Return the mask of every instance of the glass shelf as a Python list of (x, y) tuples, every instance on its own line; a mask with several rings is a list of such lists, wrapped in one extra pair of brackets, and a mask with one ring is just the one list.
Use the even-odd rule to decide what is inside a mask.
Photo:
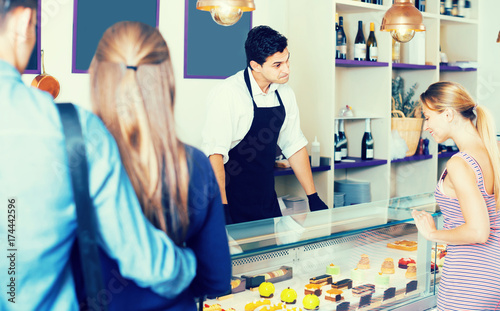
[(407, 70), (433, 70), (437, 68), (436, 66), (432, 65), (419, 65), (415, 64), (397, 63), (393, 63), (392, 66), (393, 70), (400, 70), (398, 69)]
[[(313, 212), (310, 212), (229, 225), (225, 226), (231, 239), (229, 243), (232, 250), (232, 260), (264, 253), (271, 250), (287, 249), (347, 235), (351, 235), (357, 232), (362, 232), (371, 229), (389, 227), (396, 224), (414, 221), (411, 215), (412, 209), (424, 210), (435, 216), (440, 213), (433, 193), (425, 193), (417, 195), (397, 198), (335, 208)], [(295, 240), (290, 238), (296, 228), (297, 224), (300, 224), (301, 237)]]
[(336, 59), (335, 62), (336, 67), (388, 67), (389, 63), (385, 62), (380, 62), (364, 61), (346, 60), (340, 59)]
[(400, 159), (391, 160), (391, 163), (406, 162), (414, 161), (418, 161), (423, 160), (430, 159), (434, 156), (430, 155), (415, 155), (411, 156)]
[(377, 166), (387, 164), (387, 160), (382, 159), (364, 160), (358, 157), (348, 157), (339, 163), (335, 163), (334, 166), (335, 169), (340, 169), (357, 168), (362, 167)]

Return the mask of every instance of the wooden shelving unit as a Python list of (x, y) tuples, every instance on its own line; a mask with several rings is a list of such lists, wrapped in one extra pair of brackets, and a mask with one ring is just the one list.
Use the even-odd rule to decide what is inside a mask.
[[(313, 177), (319, 194), (329, 206), (333, 206), (334, 180), (348, 179), (371, 182), (372, 201), (386, 200), (391, 198), (432, 192), (447, 159), (437, 152), (437, 145), (429, 134), (422, 132), (422, 138), (428, 138), (430, 154), (425, 156), (416, 155), (391, 162), (392, 141), (391, 128), (391, 79), (399, 75), (405, 80), (405, 90), (417, 82), (416, 97), (431, 84), (440, 81), (455, 81), (461, 84), (475, 97), (478, 90), (478, 73), (476, 69), (466, 69), (440, 66), (440, 49), (447, 54), (449, 62), (466, 61), (478, 62), (478, 12), (479, 0), (472, 0), (473, 16), (469, 19), (439, 15), (440, 0), (427, 0), (423, 15), (426, 28), (425, 39), (425, 65), (392, 63), (392, 39), (389, 33), (379, 31), (383, 15), (392, 6), (392, 1), (384, 1), (383, 6), (351, 0), (315, 0), (313, 4), (305, 0), (283, 0), (289, 20), (307, 20), (307, 23), (285, 22), (280, 30), (287, 36), (292, 57), (293, 75), (289, 83), (295, 92), (300, 111), (301, 127), (307, 139), (312, 142), (316, 135), (321, 145), (321, 155), (330, 159), (331, 169), (315, 171)], [(359, 20), (363, 21), (364, 36), (368, 38), (370, 21), (375, 23), (375, 34), (378, 45), (378, 62), (354, 61), (352, 52)], [(348, 143), (348, 162), (333, 163), (335, 119), (343, 119)], [(335, 60), (335, 13), (343, 17), (348, 49), (347, 60)], [(366, 118), (370, 118), (372, 134), (375, 142), (375, 161), (361, 161), (361, 142)], [(302, 188), (296, 179), (284, 176), (276, 178), (278, 195), (304, 196)], [(339, 110), (346, 105), (352, 106), (354, 117), (339, 117)]]

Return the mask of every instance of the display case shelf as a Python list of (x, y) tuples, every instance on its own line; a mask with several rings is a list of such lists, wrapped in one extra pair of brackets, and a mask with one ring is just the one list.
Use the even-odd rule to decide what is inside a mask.
[(355, 168), (364, 167), (377, 166), (387, 164), (387, 160), (382, 159), (364, 160), (358, 157), (347, 157), (343, 162), (337, 163), (334, 164), (334, 168), (337, 169), (342, 169)]
[(413, 64), (397, 63), (393, 63), (392, 65), (392, 69), (395, 70), (435, 70), (436, 68), (436, 66), (432, 65), (421, 65)]
[(453, 155), (457, 153), (458, 152), (452, 151), (448, 151), (446, 152), (442, 152), (438, 154), (438, 158), (449, 158), (453, 156)]
[[(411, 310), (425, 310), (435, 306), (436, 302), (435, 287), (440, 280), (441, 270), (431, 273), (432, 248), (437, 244), (427, 240), (418, 234), (411, 212), (415, 209), (428, 211), (438, 224), (440, 215), (433, 193), (427, 193), (416, 196), (412, 196), (336, 208), (309, 213), (273, 218), (227, 226), (227, 233), (231, 238), (229, 244), (231, 252), (233, 278), (245, 281), (246, 285), (251, 281), (255, 289), (265, 278), (255, 279), (267, 273), (286, 269), (290, 278), (268, 280), (275, 285), (274, 296), (268, 299), (268, 303), (276, 304), (280, 302), (280, 294), (284, 289), (291, 288), (295, 290), (297, 295), (297, 306), (303, 308), (304, 286), (311, 282), (311, 278), (320, 276), (330, 280), (320, 286), (325, 292), (331, 288), (330, 283), (345, 279), (351, 279), (353, 288), (366, 283), (374, 283), (379, 267), (390, 257), (395, 263), (401, 258), (412, 257), (416, 262), (417, 278), (409, 280), (405, 276), (406, 270), (396, 267), (387, 287), (376, 285), (374, 292), (364, 299), (354, 295), (351, 288), (343, 288), (342, 299), (354, 310), (364, 304), (363, 310), (398, 310), (411, 304)], [(245, 310), (247, 305), (261, 298), (256, 290), (237, 288), (232, 295), (206, 301), (208, 305), (218, 304), (225, 309)], [(363, 280), (353, 279), (352, 274), (362, 253), (369, 257), (371, 269), (363, 273)], [(395, 241), (413, 241), (417, 248), (405, 250), (390, 247)], [(319, 310), (337, 310), (338, 304), (325, 299), (323, 293)], [(325, 275), (325, 268), (333, 263), (340, 268), (338, 275)], [(392, 288), (393, 295), (383, 300), (388, 286)]]
[(336, 67), (388, 67), (389, 63), (385, 62), (380, 62), (364, 61), (346, 60), (340, 59), (336, 59), (335, 62)]
[(466, 72), (477, 71), (477, 68), (464, 68), (457, 66), (440, 65), (440, 71), (443, 72)]
[(430, 155), (417, 155), (409, 156), (404, 158), (392, 160), (391, 163), (408, 162), (413, 161), (417, 161), (431, 159), (432, 157), (432, 155), (428, 154)]

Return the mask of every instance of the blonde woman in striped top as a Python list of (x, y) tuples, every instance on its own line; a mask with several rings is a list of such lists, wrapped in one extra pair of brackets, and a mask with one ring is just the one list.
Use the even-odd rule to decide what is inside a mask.
[(449, 245), (438, 292), (438, 310), (500, 310), (500, 216), (499, 212), (500, 202), (500, 160), (494, 123), (490, 114), (484, 107), (477, 105), (466, 90), (460, 84), (449, 82), (439, 82), (431, 85), (420, 97), (425, 118), (424, 129), (430, 132), (436, 142), (441, 143), (450, 138), (455, 142), (459, 150), (448, 162), (435, 190), (436, 201), (441, 209), (444, 221), (444, 230), (437, 230), (433, 219), (428, 213), (414, 210), (412, 214), (419, 232), (428, 240)]

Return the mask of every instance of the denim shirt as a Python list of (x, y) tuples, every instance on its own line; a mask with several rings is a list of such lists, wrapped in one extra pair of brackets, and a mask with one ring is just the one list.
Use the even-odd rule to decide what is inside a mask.
[[(78, 310), (69, 258), (70, 251), (75, 239), (77, 223), (63, 134), (58, 112), (49, 94), (26, 86), (22, 81), (19, 72), (7, 62), (0, 60), (0, 278), (1, 282), (0, 299), (0, 310)], [(98, 236), (100, 247), (117, 262), (121, 275), (135, 281), (140, 287), (147, 287), (161, 296), (173, 298), (189, 286), (195, 275), (196, 261), (192, 251), (176, 247), (164, 232), (157, 229), (147, 221), (142, 212), (134, 191), (122, 164), (116, 143), (99, 118), (89, 112), (77, 107), (85, 139), (89, 172), (89, 186), (90, 196), (97, 215)], [(105, 293), (101, 296), (105, 303), (123, 284), (116, 280), (105, 285)], [(15, 200), (15, 226), (9, 228), (8, 211), (8, 199)], [(7, 241), (8, 234), (13, 233), (14, 241)]]

